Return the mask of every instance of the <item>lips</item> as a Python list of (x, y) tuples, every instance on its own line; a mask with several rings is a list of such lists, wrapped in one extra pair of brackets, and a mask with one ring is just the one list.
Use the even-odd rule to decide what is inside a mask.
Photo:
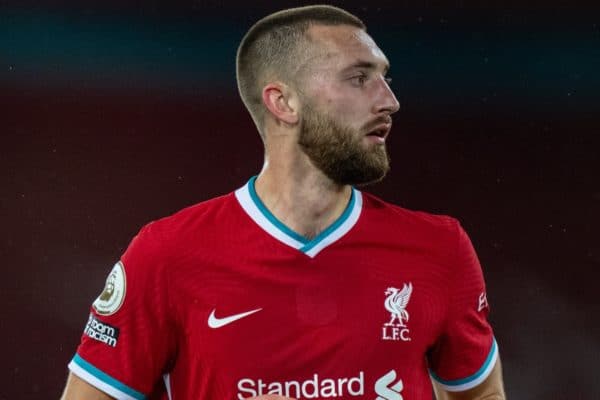
[(388, 115), (383, 116), (379, 116), (375, 118), (366, 124), (365, 123), (363, 132), (367, 132), (365, 135), (374, 140), (377, 139), (377, 141), (384, 141), (388, 135), (391, 129), (392, 123), (392, 118)]
[(373, 136), (378, 137), (382, 139), (385, 139), (388, 135), (391, 129), (391, 123), (385, 123), (383, 124), (377, 125), (374, 129), (370, 130), (367, 134), (367, 136)]

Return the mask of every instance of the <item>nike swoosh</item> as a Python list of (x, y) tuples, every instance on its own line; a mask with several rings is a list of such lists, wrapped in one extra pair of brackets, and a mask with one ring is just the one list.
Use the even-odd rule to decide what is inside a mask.
[(214, 329), (222, 327), (240, 319), (255, 313), (262, 310), (262, 308), (257, 309), (242, 313), (233, 315), (223, 318), (217, 318), (215, 315), (215, 309), (213, 309), (208, 319), (208, 326)]

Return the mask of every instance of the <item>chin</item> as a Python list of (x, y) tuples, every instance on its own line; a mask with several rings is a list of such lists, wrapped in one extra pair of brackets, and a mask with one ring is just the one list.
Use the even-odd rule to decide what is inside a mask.
[(370, 180), (354, 184), (354, 186), (360, 187), (364, 187), (369, 185), (377, 183), (383, 180), (387, 174), (387, 170), (386, 172), (377, 177), (370, 179)]

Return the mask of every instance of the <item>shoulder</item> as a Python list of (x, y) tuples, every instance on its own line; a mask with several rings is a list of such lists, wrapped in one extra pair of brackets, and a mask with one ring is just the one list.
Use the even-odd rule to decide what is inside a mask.
[(422, 260), (429, 260), (429, 265), (438, 265), (444, 268), (452, 268), (455, 260), (463, 231), (457, 219), (447, 215), (439, 215), (423, 211), (411, 210), (385, 201), (367, 193), (363, 193), (363, 214), (360, 232), (362, 240), (372, 240), (379, 246), (383, 246), (409, 254), (415, 255)]
[(387, 202), (369, 193), (362, 192), (363, 198), (363, 209), (368, 216), (368, 220), (385, 225), (397, 228), (404, 228), (427, 234), (446, 235), (455, 236), (460, 229), (460, 224), (458, 220), (452, 216), (429, 213), (429, 212), (413, 210)]
[(446, 261), (455, 257), (462, 230), (457, 219), (447, 215), (439, 215), (423, 211), (412, 210), (390, 203), (370, 194), (366, 193), (363, 197), (363, 215), (361, 221), (363, 238), (366, 236), (374, 238), (381, 243), (394, 248), (415, 251), (428, 257)]
[(180, 210), (171, 215), (159, 219), (150, 223), (154, 227), (168, 233), (170, 231), (180, 231), (194, 227), (197, 224), (209, 224), (217, 220), (232, 207), (235, 200), (233, 192), (228, 194), (210, 199), (187, 207)]
[(225, 195), (214, 198), (189, 206), (170, 215), (150, 222), (144, 226), (133, 240), (132, 244), (137, 242), (152, 253), (169, 252), (187, 244), (191, 239), (195, 241), (207, 233), (217, 231), (229, 222), (235, 214), (236, 201), (233, 192)]

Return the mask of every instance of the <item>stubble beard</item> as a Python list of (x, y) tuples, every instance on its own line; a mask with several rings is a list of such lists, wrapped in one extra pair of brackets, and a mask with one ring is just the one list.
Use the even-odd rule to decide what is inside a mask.
[(366, 146), (363, 142), (364, 134), (344, 125), (331, 116), (321, 113), (306, 103), (298, 143), (314, 165), (335, 183), (342, 185), (354, 185), (358, 186), (367, 185), (379, 181), (384, 178), (390, 168), (388, 155), (384, 144), (373, 144)]

